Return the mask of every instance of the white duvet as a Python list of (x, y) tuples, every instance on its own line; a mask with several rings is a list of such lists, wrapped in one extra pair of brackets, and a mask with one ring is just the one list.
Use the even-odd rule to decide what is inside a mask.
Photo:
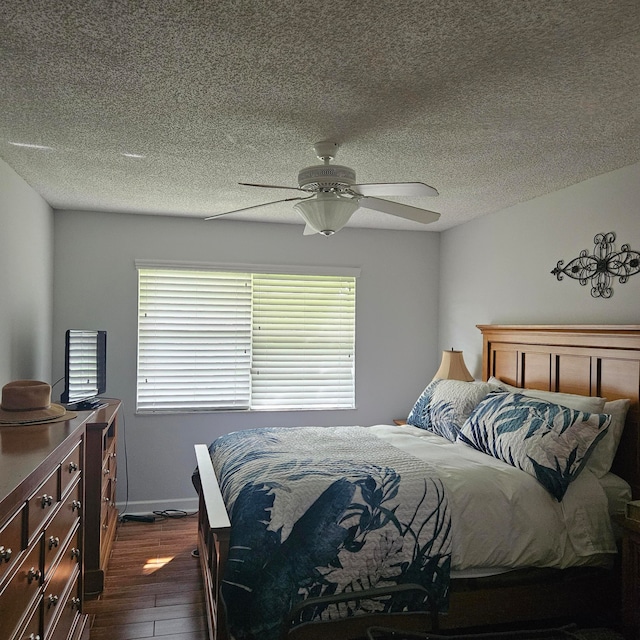
[(562, 568), (585, 565), (607, 565), (617, 551), (610, 519), (607, 496), (596, 476), (586, 469), (571, 484), (561, 503), (557, 502), (533, 476), (461, 443), (454, 443), (422, 429), (410, 426), (377, 425), (370, 428), (377, 436), (433, 465), (448, 490), (452, 521), (452, 577), (476, 577), (524, 567), (551, 567)]

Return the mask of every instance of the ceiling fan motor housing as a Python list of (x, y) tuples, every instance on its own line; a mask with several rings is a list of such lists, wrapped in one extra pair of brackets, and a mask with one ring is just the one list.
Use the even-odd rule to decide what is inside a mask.
[(298, 183), (300, 188), (306, 191), (316, 192), (319, 191), (345, 191), (355, 183), (356, 177), (354, 170), (346, 166), (325, 164), (308, 167), (301, 170), (298, 175)]

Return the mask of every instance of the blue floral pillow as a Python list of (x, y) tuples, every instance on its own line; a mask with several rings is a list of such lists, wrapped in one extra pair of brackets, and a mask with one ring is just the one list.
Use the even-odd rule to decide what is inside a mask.
[(493, 392), (480, 403), (466, 421), (458, 437), (460, 441), (531, 474), (560, 502), (569, 485), (580, 473), (598, 442), (603, 438), (609, 427), (611, 416), (604, 414), (591, 414), (516, 393)]
[(493, 389), (488, 383), (436, 379), (429, 384), (416, 402), (407, 419), (408, 424), (422, 428), (454, 441), (466, 420), (477, 405)]

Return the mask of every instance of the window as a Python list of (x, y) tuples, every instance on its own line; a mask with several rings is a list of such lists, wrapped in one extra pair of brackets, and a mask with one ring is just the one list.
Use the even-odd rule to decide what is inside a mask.
[(354, 363), (355, 339), (355, 274), (258, 273), (247, 271), (214, 271), (203, 268), (149, 267), (138, 261), (139, 282), (137, 412), (208, 411), (242, 409), (265, 410), (353, 408), (355, 404)]

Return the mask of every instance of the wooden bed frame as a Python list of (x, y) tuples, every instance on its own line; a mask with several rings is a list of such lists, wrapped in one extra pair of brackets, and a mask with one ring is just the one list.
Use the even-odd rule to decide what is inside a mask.
[[(632, 402), (613, 471), (631, 484), (634, 498), (640, 498), (640, 325), (477, 325), (483, 336), (483, 380), (493, 376), (515, 386), (604, 397), (610, 400), (629, 397)], [(492, 578), (456, 581), (452, 579), (449, 613), (435, 621), (427, 614), (408, 614), (400, 616), (359, 616), (339, 621), (302, 625), (292, 630), (287, 637), (308, 640), (327, 638), (349, 639), (364, 636), (366, 628), (373, 625), (423, 631), (438, 627), (446, 630), (471, 628), (509, 623), (528, 624), (545, 621), (576, 621), (586, 619), (617, 621), (620, 607), (619, 571), (579, 570), (528, 572), (512, 572), (507, 580)], [(207, 604), (210, 640), (227, 640), (224, 612), (220, 602), (220, 583), (229, 544), (230, 524), (206, 445), (195, 445), (200, 481), (198, 546)]]

